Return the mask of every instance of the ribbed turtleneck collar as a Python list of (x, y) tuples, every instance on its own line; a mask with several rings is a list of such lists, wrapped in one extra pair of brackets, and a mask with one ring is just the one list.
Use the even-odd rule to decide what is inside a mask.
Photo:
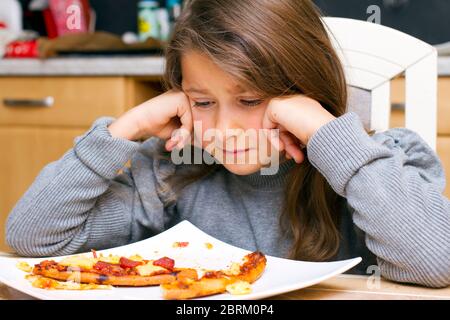
[(262, 175), (261, 170), (252, 174), (246, 175), (238, 175), (232, 174), (233, 178), (242, 183), (258, 189), (271, 189), (285, 187), (288, 176), (289, 171), (295, 166), (295, 161), (292, 159), (282, 162), (279, 166), (279, 168), (276, 174), (270, 175)]

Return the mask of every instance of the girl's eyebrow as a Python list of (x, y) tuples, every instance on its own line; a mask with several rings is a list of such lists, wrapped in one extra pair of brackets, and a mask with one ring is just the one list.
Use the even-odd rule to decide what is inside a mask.
[[(188, 87), (182, 91), (189, 93), (194, 93), (208, 95), (209, 93), (210, 92), (206, 89), (202, 89), (195, 87)], [(236, 86), (235, 85), (234, 90), (228, 90), (236, 94), (253, 94), (255, 93), (250, 90), (248, 90), (240, 86)]]
[(193, 87), (189, 87), (183, 90), (186, 92), (193, 93), (205, 94), (208, 94), (209, 93), (208, 90), (201, 89)]

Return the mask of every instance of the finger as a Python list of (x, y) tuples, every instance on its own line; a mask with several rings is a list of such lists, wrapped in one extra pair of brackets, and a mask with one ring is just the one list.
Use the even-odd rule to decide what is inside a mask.
[(303, 162), (304, 158), (304, 154), (301, 149), (300, 147), (300, 143), (297, 138), (296, 138), (290, 133), (286, 131), (280, 133), (280, 139), (284, 142), (285, 146), (286, 153), (290, 155), (297, 163), (299, 163)]
[(179, 137), (176, 137), (172, 138), (166, 141), (165, 146), (166, 150), (168, 151), (172, 151), (174, 148), (179, 142)]
[(283, 152), (281, 151), (285, 150), (285, 146), (284, 142), (280, 139), (280, 135), (278, 127), (277, 129), (267, 130), (265, 130), (263, 131), (270, 143), (278, 152)]
[(187, 142), (191, 141), (192, 136), (193, 122), (191, 108), (187, 97), (185, 97), (184, 102), (178, 106), (177, 112), (177, 116), (178, 116), (181, 122), (181, 126), (179, 129), (178, 134), (181, 138), (177, 146), (181, 149)]
[(263, 114), (262, 127), (264, 129), (274, 129), (278, 127), (277, 123), (273, 122), (270, 118), (269, 114), (270, 110), (270, 106), (268, 106), (265, 111), (264, 116)]
[(177, 144), (180, 141), (178, 135), (175, 134), (180, 126), (180, 122), (179, 119), (174, 118), (160, 131), (159, 136), (163, 139), (167, 139), (165, 146), (167, 151), (171, 151)]

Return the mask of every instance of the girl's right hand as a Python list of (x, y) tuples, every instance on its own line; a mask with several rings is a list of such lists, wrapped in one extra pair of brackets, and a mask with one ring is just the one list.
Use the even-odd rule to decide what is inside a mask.
[(111, 124), (108, 128), (112, 136), (123, 138), (133, 141), (138, 140), (144, 140), (154, 136), (167, 140), (166, 144), (166, 148), (169, 152), (176, 146), (181, 149), (187, 141), (190, 140), (193, 124), (191, 109), (188, 97), (181, 91), (175, 91), (171, 90), (147, 101), (131, 109), (124, 114)]

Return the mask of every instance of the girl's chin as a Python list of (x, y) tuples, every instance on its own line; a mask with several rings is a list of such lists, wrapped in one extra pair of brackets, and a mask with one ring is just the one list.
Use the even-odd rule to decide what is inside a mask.
[(262, 169), (262, 165), (260, 164), (223, 164), (224, 167), (230, 172), (237, 175), (249, 175), (257, 172)]

